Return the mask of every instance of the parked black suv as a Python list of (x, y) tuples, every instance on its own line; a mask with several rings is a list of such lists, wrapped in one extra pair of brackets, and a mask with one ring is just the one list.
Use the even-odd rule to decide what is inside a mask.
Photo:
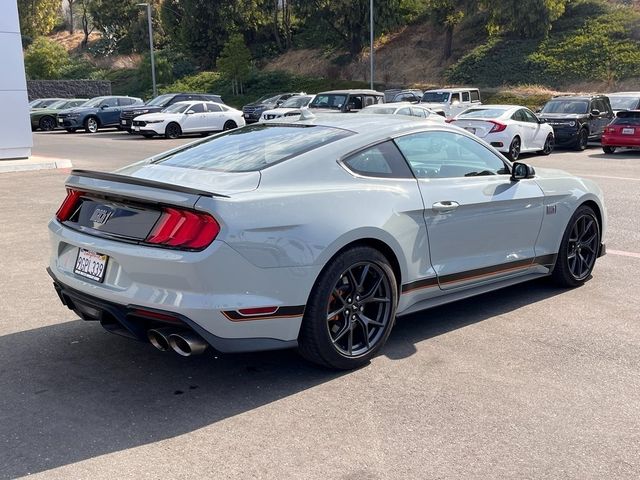
[(615, 117), (608, 98), (603, 95), (593, 95), (589, 96), (561, 96), (552, 98), (538, 113), (541, 120), (553, 126), (556, 146), (571, 146), (578, 150), (585, 150), (588, 141), (600, 141), (605, 128)]
[(120, 121), (119, 128), (132, 134), (132, 125), (133, 119), (137, 116), (145, 114), (158, 112), (175, 103), (183, 101), (197, 101), (195, 100), (209, 101), (222, 104), (224, 103), (220, 95), (213, 94), (193, 93), (171, 93), (157, 96), (143, 105), (122, 109), (120, 116)]
[(247, 124), (257, 122), (265, 110), (270, 110), (280, 106), (292, 96), (301, 95), (307, 95), (303, 92), (295, 93), (288, 92), (290, 93), (271, 94), (267, 94), (256, 101), (252, 103), (245, 105), (242, 110), (243, 111), (243, 115)]

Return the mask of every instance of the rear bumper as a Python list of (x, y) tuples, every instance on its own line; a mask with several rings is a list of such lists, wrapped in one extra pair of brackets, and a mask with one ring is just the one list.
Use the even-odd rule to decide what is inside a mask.
[[(224, 242), (216, 240), (205, 250), (198, 252), (188, 252), (129, 244), (90, 235), (70, 229), (53, 220), (49, 224), (51, 244), (50, 272), (60, 292), (66, 292), (68, 298), (81, 297), (79, 305), (87, 304), (108, 313), (108, 319), (115, 319), (132, 338), (146, 339), (146, 334), (127, 323), (131, 310), (137, 308), (151, 309), (178, 317), (216, 349), (223, 352), (254, 351), (295, 347), (309, 292), (318, 273), (317, 267), (278, 268), (262, 268), (255, 266)], [(106, 254), (108, 258), (103, 284), (75, 275), (74, 267), (79, 247)], [(241, 308), (278, 306), (278, 311), (271, 315), (239, 317), (235, 314)], [(80, 317), (102, 321), (100, 316), (79, 310)]]
[(602, 138), (602, 146), (627, 147), (640, 147), (640, 135), (609, 135), (605, 134)]

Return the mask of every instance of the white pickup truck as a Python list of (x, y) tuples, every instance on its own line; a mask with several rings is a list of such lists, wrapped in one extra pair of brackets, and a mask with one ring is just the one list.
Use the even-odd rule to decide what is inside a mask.
[(431, 90), (425, 91), (423, 95), (420, 103), (427, 108), (434, 110), (441, 110), (445, 112), (445, 118), (452, 118), (472, 106), (476, 106), (481, 104), (480, 91), (476, 88), (444, 88), (446, 89)]

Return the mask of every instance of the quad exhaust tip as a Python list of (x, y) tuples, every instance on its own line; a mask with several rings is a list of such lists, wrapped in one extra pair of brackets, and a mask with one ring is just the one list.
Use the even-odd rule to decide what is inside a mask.
[(169, 336), (174, 333), (178, 332), (178, 330), (172, 327), (166, 327), (164, 328), (152, 329), (147, 332), (147, 336), (151, 344), (156, 348), (161, 351), (167, 351), (171, 349), (169, 340)]
[(207, 349), (208, 345), (199, 335), (191, 331), (184, 331), (177, 333), (173, 333), (168, 336), (169, 345), (175, 352), (182, 356), (188, 357), (188, 356), (201, 354)]

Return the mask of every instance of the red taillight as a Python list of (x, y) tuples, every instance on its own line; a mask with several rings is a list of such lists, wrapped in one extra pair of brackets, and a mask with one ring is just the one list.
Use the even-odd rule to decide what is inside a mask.
[(278, 309), (277, 305), (272, 307), (259, 307), (253, 308), (239, 309), (238, 312), (242, 315), (246, 316), (261, 315), (267, 315), (274, 314)]
[(445, 121), (447, 123), (451, 123), (455, 122), (455, 119), (453, 118), (446, 118)]
[(172, 208), (164, 208), (161, 216), (152, 230), (145, 240), (148, 243), (182, 248), (197, 249), (202, 249), (209, 245), (216, 237), (220, 230), (219, 225), (214, 218), (207, 214)]
[(490, 131), (488, 132), (491, 133), (496, 133), (504, 131), (507, 127), (507, 125), (503, 123), (496, 121), (490, 120), (488, 121), (494, 125)]
[(80, 198), (82, 194), (82, 192), (76, 190), (68, 189), (67, 192), (67, 196), (61, 205), (56, 213), (56, 218), (62, 222), (67, 220), (71, 217), (74, 212)]

